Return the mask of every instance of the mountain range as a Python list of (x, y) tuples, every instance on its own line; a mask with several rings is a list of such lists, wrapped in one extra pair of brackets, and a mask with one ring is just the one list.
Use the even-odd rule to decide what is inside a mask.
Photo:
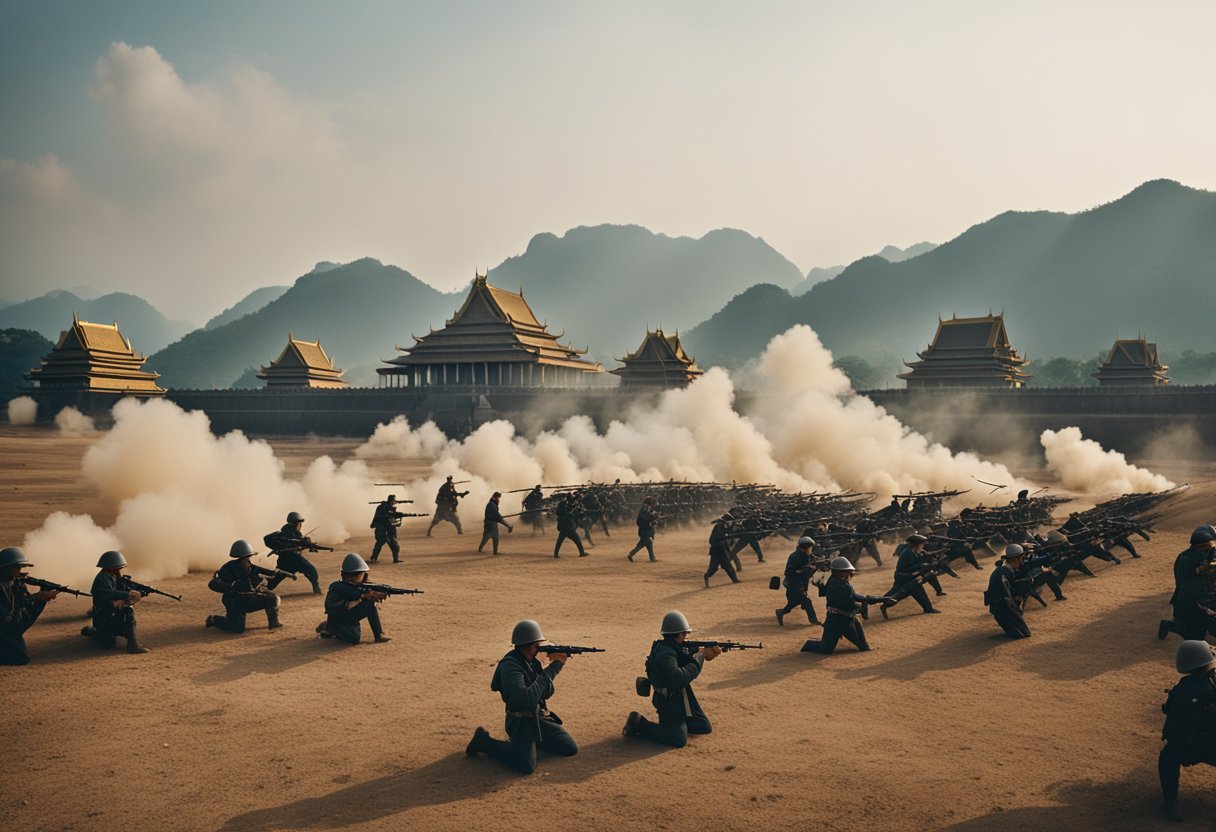
[(108, 294), (92, 299), (87, 299), (67, 290), (55, 290), (39, 297), (0, 308), (0, 329), (13, 328), (33, 330), (53, 342), (57, 342), (61, 332), (71, 326), (73, 312), (81, 319), (101, 323), (117, 321), (123, 334), (131, 341), (135, 350), (146, 355), (155, 352), (194, 328), (189, 322), (170, 320), (145, 300), (135, 295), (118, 292)]
[[(828, 267), (812, 267), (808, 272), (805, 278), (792, 286), (788, 287), (790, 294), (796, 296), (804, 293), (817, 284), (836, 277), (847, 268), (847, 264)], [(928, 242), (921, 242), (902, 249), (893, 245), (887, 245), (876, 255), (894, 264), (928, 252), (935, 248), (936, 244)]]

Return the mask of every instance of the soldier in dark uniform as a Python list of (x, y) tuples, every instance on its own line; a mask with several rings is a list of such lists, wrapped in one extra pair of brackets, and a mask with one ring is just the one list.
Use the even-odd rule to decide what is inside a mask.
[(32, 566), (19, 547), (6, 547), (0, 551), (0, 665), (24, 665), (29, 663), (30, 657), (24, 639), (24, 633), (38, 618), (48, 602), (57, 597), (58, 591), (48, 590), (32, 593), (16, 582), (25, 568)]
[(947, 562), (961, 558), (965, 560), (977, 570), (981, 568), (974, 554), (972, 543), (973, 539), (977, 536), (975, 530), (959, 517), (955, 517), (948, 522), (945, 535), (948, 539), (948, 547), (945, 555)]
[(1209, 645), (1203, 640), (1186, 640), (1180, 646), (1176, 655), (1176, 670), (1184, 676), (1169, 692), (1161, 711), (1167, 715), (1162, 731), (1164, 743), (1159, 755), (1158, 770), (1163, 796), (1162, 814), (1169, 820), (1181, 821), (1178, 798), (1181, 768), (1201, 764), (1216, 766), (1216, 660)]
[(811, 552), (816, 543), (811, 537), (805, 536), (799, 539), (796, 549), (789, 555), (785, 568), (783, 583), (786, 593), (787, 603), (784, 607), (775, 609), (778, 625), (783, 625), (784, 616), (796, 608), (804, 609), (810, 624), (816, 625), (820, 624), (812, 602), (808, 594), (809, 583), (815, 568), (811, 559)]
[(394, 564), (399, 562), (400, 547), (397, 538), (397, 530), (400, 524), (402, 513), (396, 509), (397, 501), (394, 494), (389, 494), (386, 499), (377, 506), (370, 526), (375, 532), (375, 543), (370, 556), (371, 563), (377, 562), (382, 548), (387, 545), (392, 555)]
[(756, 516), (748, 516), (739, 522), (742, 533), (732, 547), (731, 556), (737, 569), (741, 569), (741, 564), (737, 555), (745, 548), (750, 547), (755, 553), (759, 563), (764, 563), (765, 559), (760, 544), (762, 538), (759, 532), (761, 528), (761, 521)]
[[(873, 559), (878, 567), (882, 566), (883, 562), (877, 546), (877, 539), (878, 525), (872, 516), (867, 515), (856, 524), (855, 532), (859, 536), (855, 542), (858, 550), (858, 557), (863, 550)], [(855, 566), (857, 558), (853, 558)]]
[(676, 610), (664, 615), (661, 627), (661, 639), (654, 641), (646, 663), (646, 675), (652, 690), (652, 703), (658, 715), (658, 723), (648, 720), (635, 711), (629, 714), (623, 732), (624, 736), (641, 737), (680, 749), (687, 744), (689, 734), (709, 734), (713, 730), (711, 724), (698, 702), (691, 686), (702, 670), (705, 662), (713, 660), (723, 651), (717, 646), (702, 648), (693, 653), (681, 646), (692, 631), (685, 616)]
[(341, 569), (342, 575), (341, 579), (330, 584), (324, 603), (326, 619), (315, 628), (321, 638), (336, 638), (352, 645), (358, 644), (361, 639), (361, 621), (367, 619), (376, 643), (383, 643), (391, 640), (383, 631), (376, 604), (388, 597), (382, 592), (367, 590), (362, 587), (369, 577), (370, 568), (359, 554), (349, 553), (344, 558)]
[(492, 541), (492, 552), (496, 557), (499, 553), (499, 525), (506, 526), (509, 533), (513, 531), (513, 526), (503, 518), (499, 506), (502, 494), (496, 491), (487, 503), (485, 509), (483, 525), (483, 535), (477, 551), (482, 552), (486, 543)]
[[(916, 600), (925, 614), (934, 614), (941, 613), (932, 604), (917, 578), (926, 566), (924, 559), (924, 547), (927, 540), (923, 535), (913, 534), (908, 537), (906, 541), (897, 551), (898, 557), (894, 575), (894, 582), (886, 596), (895, 597), (911, 596)], [(936, 584), (937, 595), (945, 594), (940, 588), (940, 584)], [(935, 584), (936, 580), (929, 583)]]
[(532, 525), (533, 535), (537, 533), (544, 533), (542, 505), (544, 501), (544, 497), (541, 485), (537, 484), (523, 499), (522, 506), (525, 511), (522, 519)]
[(984, 601), (994, 618), (1008, 636), (1017, 639), (1030, 637), (1031, 633), (1022, 614), (1019, 594), (1014, 589), (1024, 556), (1024, 548), (1018, 544), (1011, 544), (1006, 547), (1003, 559), (996, 567), (990, 577), (989, 584), (984, 596)]
[[(264, 536), (264, 542), (278, 558), (278, 570), (295, 574), (303, 573), (310, 582), (314, 594), (321, 594), (318, 572), (313, 564), (303, 556), (303, 551), (313, 545), (312, 541), (302, 533), (304, 518), (299, 512), (292, 511), (287, 515), (286, 522), (280, 530)], [(268, 580), (268, 589), (274, 591), (287, 575), (278, 575)], [(394, 548), (394, 559), (396, 562), (398, 549)], [(394, 529), (393, 547), (396, 546)]]
[(93, 582), (90, 592), (93, 600), (92, 625), (82, 629), (81, 634), (94, 639), (104, 647), (111, 648), (116, 647), (116, 639), (120, 636), (126, 638), (128, 654), (141, 654), (149, 651), (137, 641), (134, 607), (143, 597), (139, 592), (123, 585), (121, 571), (128, 565), (123, 554), (117, 551), (107, 551), (101, 555), (97, 565), (100, 570)]
[(653, 545), (656, 529), (657, 513), (654, 508), (654, 498), (648, 495), (643, 500), (636, 517), (636, 523), (638, 530), (638, 542), (626, 557), (632, 562), (635, 555), (644, 548), (648, 551), (650, 562), (656, 561)]
[(468, 495), (469, 491), (458, 492), (453, 481), (453, 475), (448, 475), (444, 484), (439, 489), (435, 498), (436, 510), (426, 534), (430, 538), (432, 529), (439, 523), (446, 521), (455, 526), (458, 534), (463, 533), (460, 519), (458, 515), (458, 503), (460, 498)]
[(728, 535), (733, 525), (733, 516), (728, 511), (715, 520), (709, 539), (709, 566), (703, 577), (705, 587), (709, 588), (709, 578), (717, 572), (719, 568), (723, 569), (734, 584), (740, 582), (730, 561), (730, 544)]
[(1170, 599), (1174, 614), (1173, 618), (1160, 620), (1158, 638), (1163, 640), (1169, 632), (1177, 633), (1187, 640), (1202, 640), (1210, 632), (1216, 634), (1216, 619), (1205, 602), (1211, 593), (1209, 582), (1213, 569), (1211, 563), (1216, 547), (1216, 530), (1210, 525), (1203, 525), (1194, 529), (1190, 537), (1190, 546), (1178, 555), (1173, 566), (1175, 589)]
[(276, 629), (282, 626), (278, 614), (279, 599), (276, 593), (270, 591), (256, 568), (251, 563), (250, 558), (256, 553), (246, 540), (235, 540), (230, 549), (230, 561), (222, 566), (213, 576), (208, 586), (214, 591), (221, 592), (227, 615), (208, 615), (205, 622), (205, 627), (213, 627), (233, 633), (244, 633), (246, 626), (246, 615), (250, 612), (265, 610), (269, 629)]
[(577, 529), (577, 517), (579, 509), (576, 495), (572, 493), (567, 493), (558, 504), (555, 511), (557, 528), (558, 533), (554, 548), (554, 558), (560, 557), (559, 553), (563, 542), (568, 539), (573, 540), (579, 552), (579, 557), (587, 556)]
[(509, 739), (505, 741), (493, 739), (484, 727), (478, 727), (465, 750), (470, 757), (482, 752), (524, 774), (531, 774), (535, 770), (538, 750), (561, 756), (574, 756), (577, 752), (577, 745), (558, 717), (547, 709), (547, 700), (554, 695), (556, 677), (570, 658), (567, 654), (551, 653), (546, 667), (535, 657), (545, 640), (537, 621), (523, 620), (516, 624), (512, 634), (513, 648), (498, 663), (491, 684), (491, 690), (500, 694), (506, 708), (505, 729)]
[(1099, 540), (1088, 533), (1088, 528), (1077, 512), (1072, 512), (1068, 521), (1060, 527), (1060, 531), (1072, 542), (1082, 549), (1081, 559), (1088, 557), (1096, 557), (1101, 560), (1119, 565), (1122, 561), (1105, 549)]
[(847, 558), (841, 556), (833, 559), (830, 565), (832, 574), (826, 585), (826, 598), (827, 612), (821, 640), (806, 640), (800, 651), (827, 654), (833, 653), (842, 636), (857, 647), (859, 651), (867, 651), (871, 649), (865, 636), (860, 614), (866, 604), (894, 603), (891, 597), (861, 595), (850, 583), (857, 570)]

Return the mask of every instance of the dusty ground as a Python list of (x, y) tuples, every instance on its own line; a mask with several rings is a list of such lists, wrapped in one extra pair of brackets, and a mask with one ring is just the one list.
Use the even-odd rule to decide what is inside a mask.
[[(706, 529), (661, 534), (658, 564), (625, 562), (631, 529), (617, 530), (585, 559), (549, 556), (553, 537), (504, 536), (503, 558), (473, 553), (478, 537), (445, 531), (427, 541), (416, 524), (403, 534), (405, 564), (377, 566), (373, 578), (427, 590), (423, 596), (388, 601), (383, 614), (392, 644), (346, 648), (313, 638), (320, 602), (289, 583), (281, 631), (268, 632), (256, 613), (253, 630), (240, 638), (202, 628), (203, 617), (221, 608), (202, 574), (164, 582), (184, 603), (152, 597), (139, 608), (148, 655), (102, 654), (77, 635), (88, 601), (61, 596), (27, 636), (36, 663), (26, 668), (0, 668), (0, 701), (8, 718), (0, 802), (3, 829), (58, 830), (564, 829), (1058, 830), (1159, 828), (1155, 766), (1163, 689), (1172, 684), (1176, 637), (1158, 643), (1154, 632), (1170, 590), (1170, 563), (1196, 521), (1212, 519), (1213, 467), (1158, 465), (1165, 474), (1197, 484), (1136, 559), (1066, 583), (1070, 600), (1028, 613), (1035, 638), (1017, 643), (1004, 640), (980, 602), (989, 567), (948, 583), (941, 616), (914, 615), (910, 601), (867, 629), (875, 651), (818, 657), (797, 653), (803, 639), (819, 631), (803, 624), (777, 628), (772, 612), (782, 596), (766, 587), (787, 552), (774, 542), (765, 566), (746, 558), (742, 584), (701, 589)], [(608, 648), (605, 654), (575, 659), (561, 676), (553, 702), (582, 748), (573, 759), (543, 758), (537, 774), (524, 779), (462, 751), (475, 725), (501, 734), (502, 705), (487, 685), (515, 619), (538, 617), (550, 638)], [(629, 710), (649, 708), (631, 689), (662, 613), (681, 608), (701, 635), (765, 642), (766, 650), (727, 654), (708, 666), (696, 689), (716, 729), (680, 751), (622, 738), (619, 731)], [(50, 432), (4, 429), (0, 541), (17, 542), (51, 510), (90, 511), (101, 523), (113, 520), (79, 481), (78, 461), (89, 439), (62, 439)], [(1183, 774), (1184, 829), (1210, 829), (1216, 816), (1216, 771), (1196, 767)], [(354, 442), (275, 442), (293, 470), (320, 453), (349, 454)], [(862, 590), (881, 593), (889, 584), (888, 568), (863, 567)], [(340, 553), (313, 556), (327, 578), (334, 574)], [(348, 548), (367, 554), (371, 539), (355, 539)]]

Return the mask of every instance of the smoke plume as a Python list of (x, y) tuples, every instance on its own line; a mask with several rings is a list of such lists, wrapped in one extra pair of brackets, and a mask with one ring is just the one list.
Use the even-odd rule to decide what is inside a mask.
[(73, 437), (88, 436), (96, 433), (96, 428), (93, 419), (72, 406), (68, 406), (61, 409), (56, 415), (54, 420), (61, 434)]
[(1040, 437), (1049, 469), (1056, 473), (1065, 488), (1094, 495), (1108, 495), (1132, 492), (1158, 491), (1172, 488), (1175, 484), (1164, 477), (1128, 463), (1123, 454), (1112, 450), (1105, 450), (1097, 442), (1083, 438), (1078, 427), (1068, 427), (1059, 431), (1045, 430)]
[(7, 412), (8, 420), (11, 425), (30, 425), (36, 423), (37, 403), (31, 396), (21, 396), (10, 400), (7, 405)]

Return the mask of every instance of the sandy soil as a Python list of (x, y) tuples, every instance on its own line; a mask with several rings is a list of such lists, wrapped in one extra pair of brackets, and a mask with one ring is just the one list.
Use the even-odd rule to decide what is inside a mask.
[[(428, 541), (417, 521), (403, 535), (405, 563), (374, 568), (375, 579), (426, 589), (424, 596), (388, 600), (382, 613), (393, 643), (349, 648), (313, 638), (320, 601), (289, 582), (281, 631), (269, 632), (256, 613), (250, 633), (236, 637), (202, 628), (203, 617), (222, 608), (201, 574), (164, 582), (184, 603), (154, 597), (139, 606), (140, 627), (149, 655), (105, 654), (77, 635), (88, 600), (60, 597), (28, 635), (34, 665), (0, 669), (0, 702), (8, 716), (0, 806), (4, 830), (174, 830), (449, 829), (673, 830), (704, 829), (966, 830), (1157, 829), (1155, 769), (1163, 692), (1172, 682), (1176, 637), (1158, 643), (1154, 632), (1170, 590), (1170, 563), (1196, 521), (1212, 519), (1213, 467), (1175, 465), (1163, 472), (1197, 485), (1173, 510), (1139, 560), (1096, 565), (1097, 579), (1073, 578), (1065, 586), (1071, 600), (1028, 612), (1034, 639), (1006, 641), (981, 605), (989, 568), (947, 583), (942, 616), (921, 616), (909, 601), (867, 629), (875, 651), (816, 658), (796, 651), (817, 629), (795, 621), (780, 629), (771, 613), (782, 597), (766, 588), (788, 552), (774, 541), (764, 566), (746, 558), (742, 584), (701, 589), (706, 529), (660, 534), (658, 564), (625, 562), (631, 529), (615, 531), (585, 558), (551, 558), (552, 537), (504, 536), (504, 557), (476, 555), (477, 533), (440, 532)], [(518, 777), (484, 757), (469, 761), (462, 751), (475, 725), (501, 735), (502, 705), (487, 686), (515, 619), (538, 617), (551, 639), (607, 647), (608, 653), (572, 660), (552, 701), (582, 748), (573, 759), (543, 758), (535, 776)], [(683, 609), (701, 635), (765, 642), (766, 650), (727, 654), (707, 667), (696, 690), (716, 729), (676, 751), (619, 736), (627, 712), (650, 707), (631, 688), (664, 610)], [(54, 509), (89, 511), (101, 522), (113, 520), (79, 479), (79, 459), (90, 440), (8, 429), (0, 432), (5, 474), (0, 512), (0, 541), (15, 542)], [(1216, 770), (1201, 766), (1183, 774), (1184, 828), (1213, 828)], [(319, 453), (347, 456), (355, 443), (303, 441), (274, 443), (293, 471)], [(862, 568), (862, 589), (880, 593), (889, 585), (890, 565)], [(328, 580), (341, 552), (312, 556)], [(343, 547), (367, 554), (371, 541), (362, 537)]]

